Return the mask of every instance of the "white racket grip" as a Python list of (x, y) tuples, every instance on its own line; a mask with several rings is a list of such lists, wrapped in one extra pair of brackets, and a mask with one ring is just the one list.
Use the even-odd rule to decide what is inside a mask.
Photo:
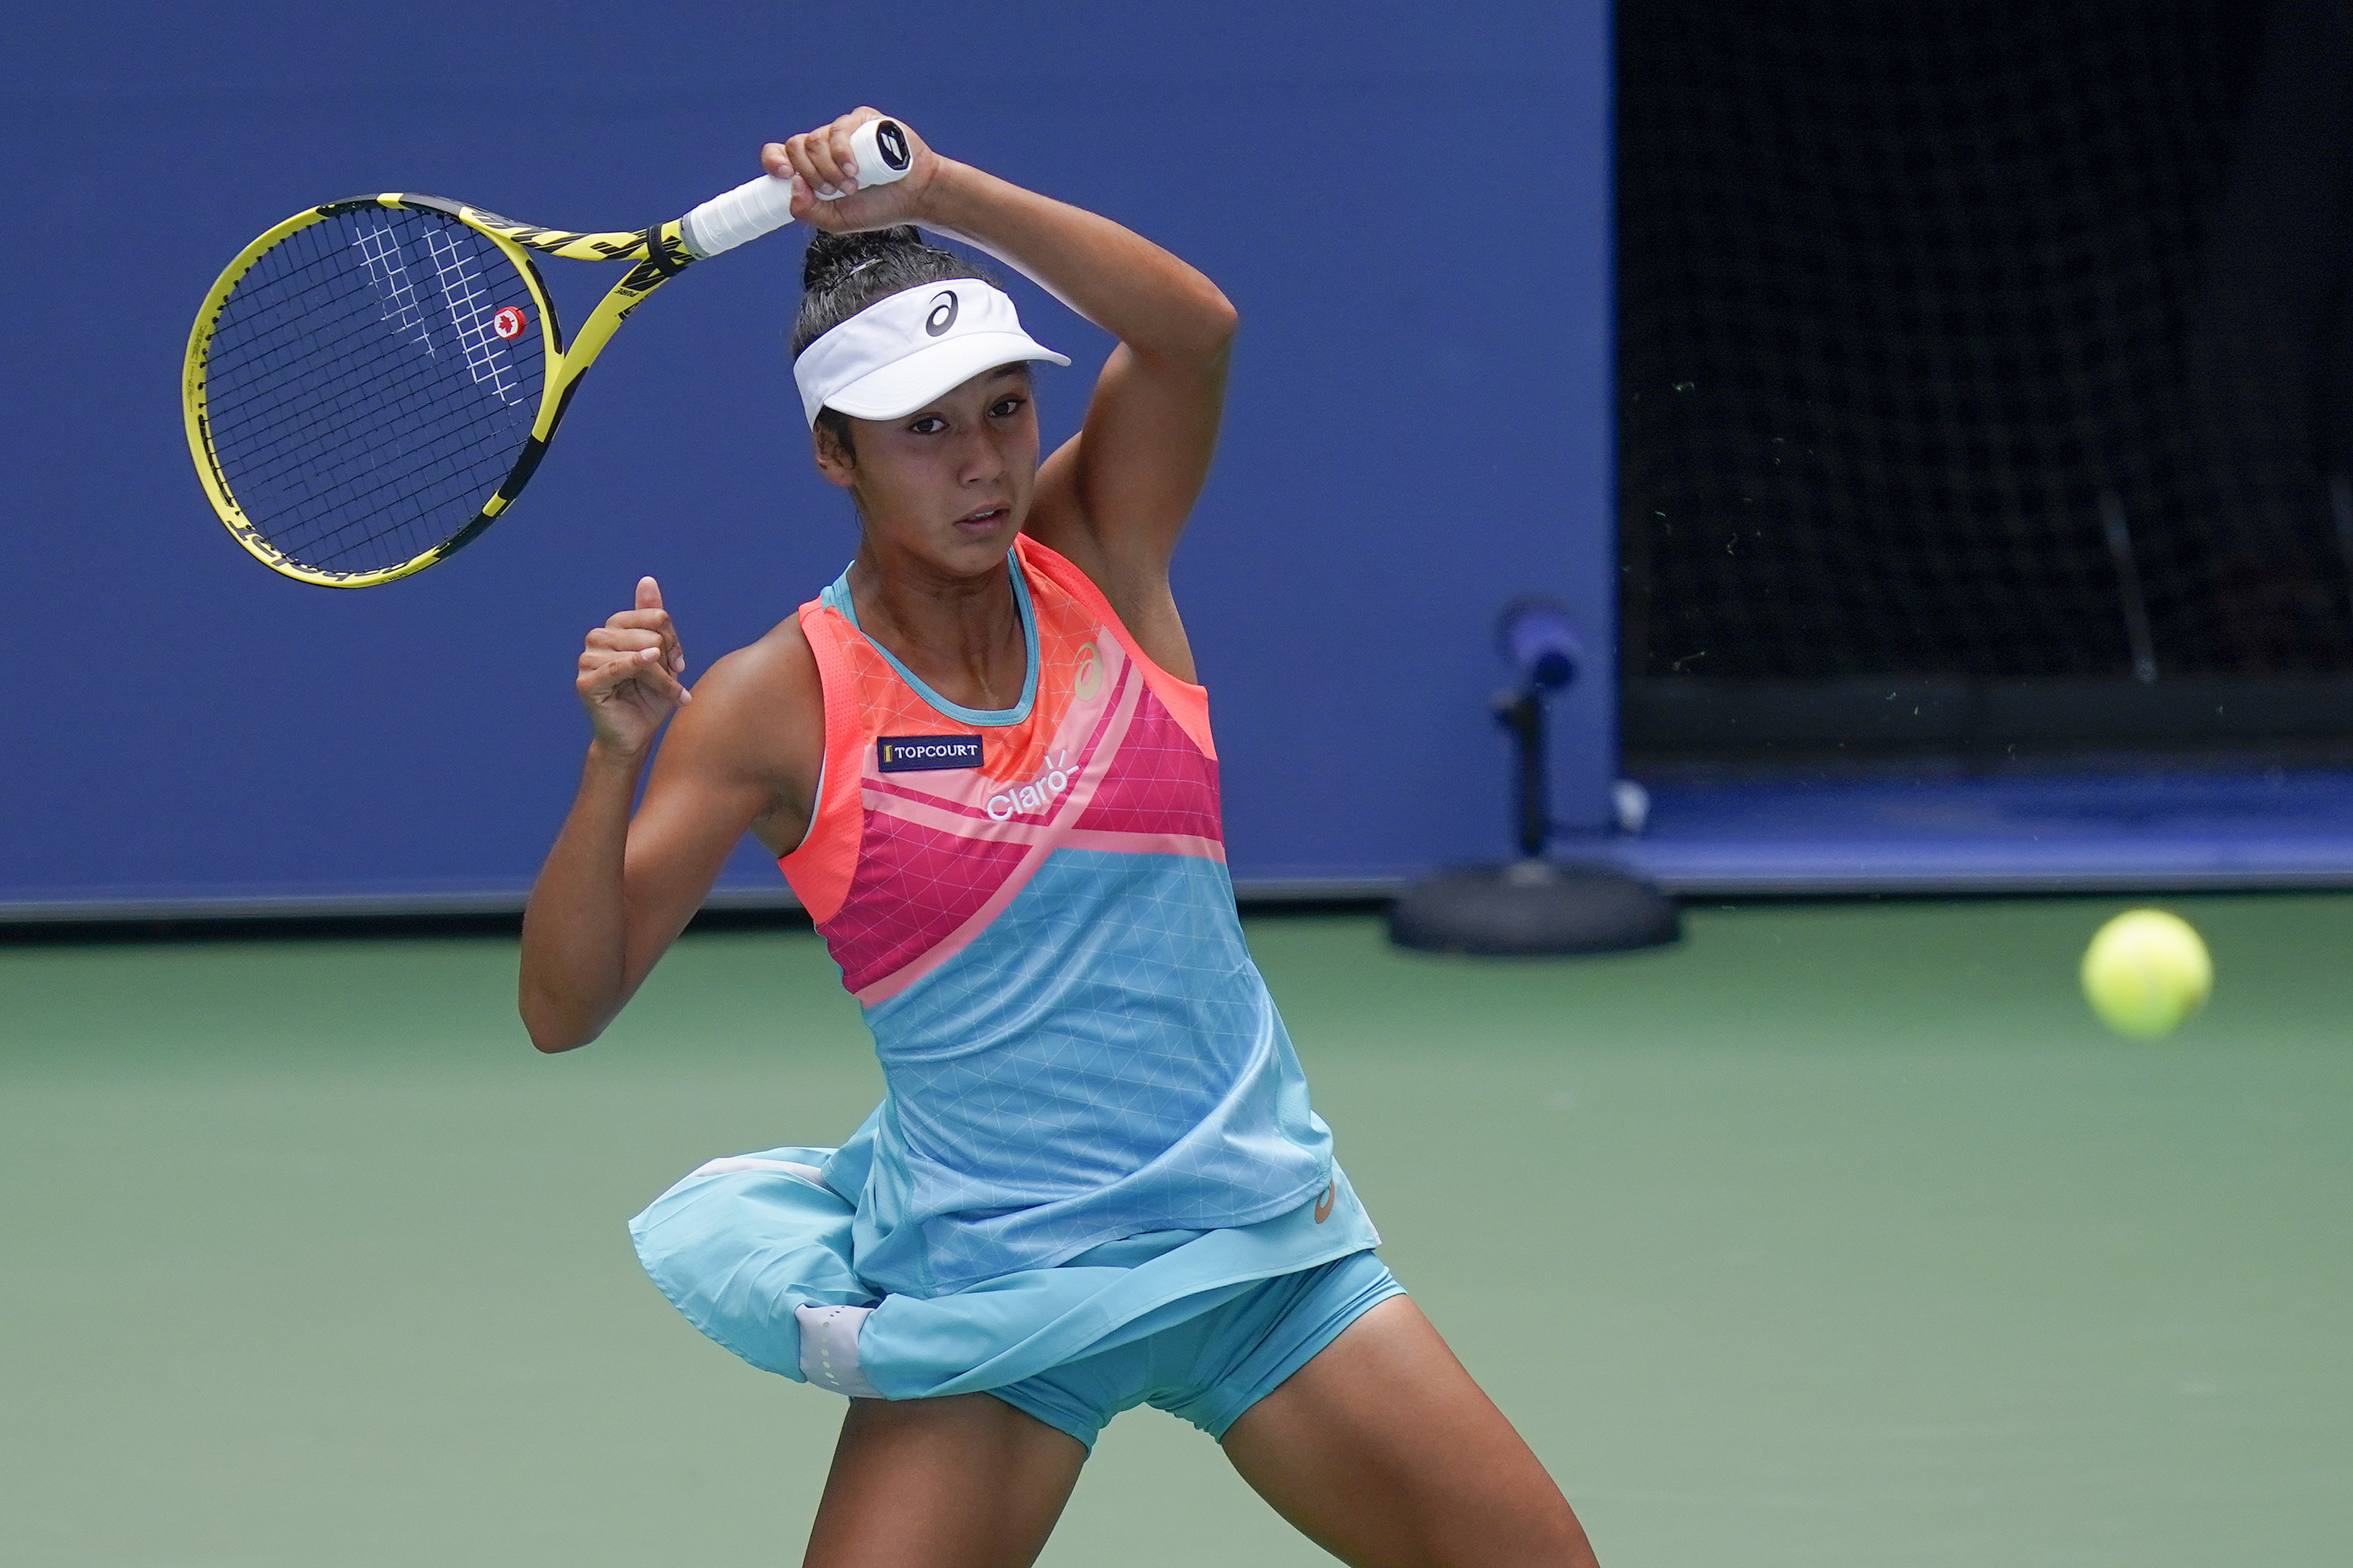
[[(682, 235), (689, 248), (702, 258), (710, 258), (766, 234), (791, 222), (792, 177), (763, 175), (694, 207), (681, 221)], [(912, 150), (904, 131), (894, 121), (880, 118), (859, 126), (851, 137), (855, 177), (861, 189), (898, 181), (912, 167)], [(839, 194), (820, 199), (839, 199)]]
[(688, 247), (698, 257), (709, 258), (775, 230), (791, 221), (792, 178), (763, 175), (696, 206), (681, 219), (681, 235)]

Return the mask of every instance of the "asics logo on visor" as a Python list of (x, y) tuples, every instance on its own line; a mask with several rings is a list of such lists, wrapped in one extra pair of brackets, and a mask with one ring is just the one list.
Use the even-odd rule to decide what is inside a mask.
[(952, 278), (932, 279), (878, 300), (807, 343), (794, 362), (794, 376), (806, 416), (813, 425), (821, 408), (830, 406), (854, 418), (893, 419), (911, 413), (961, 384), (997, 366), (1037, 359), (1067, 365), (1069, 358), (1043, 347), (1023, 331), (1012, 300), (985, 280)]

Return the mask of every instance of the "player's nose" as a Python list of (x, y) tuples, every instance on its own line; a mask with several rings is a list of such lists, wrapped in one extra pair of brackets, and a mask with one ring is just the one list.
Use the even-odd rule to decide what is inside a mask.
[(1010, 468), (1008, 455), (996, 433), (984, 427), (970, 429), (961, 434), (956, 456), (958, 478), (965, 484), (992, 483), (1003, 478)]

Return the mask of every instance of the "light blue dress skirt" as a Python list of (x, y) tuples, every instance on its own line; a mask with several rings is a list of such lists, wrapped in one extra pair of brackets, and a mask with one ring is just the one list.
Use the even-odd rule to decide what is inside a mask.
[(907, 1399), (992, 1390), (1134, 1342), (1223, 1305), (1261, 1281), (1318, 1267), (1378, 1245), (1378, 1236), (1337, 1165), (1316, 1200), (1258, 1224), (1204, 1231), (1164, 1230), (1088, 1249), (1060, 1266), (1023, 1269), (930, 1298), (880, 1291), (859, 1275), (852, 1241), (856, 1205), (825, 1183), (836, 1149), (786, 1147), (709, 1162), (666, 1192), (630, 1223), (638, 1255), (656, 1285), (700, 1331), (759, 1369), (849, 1394)]

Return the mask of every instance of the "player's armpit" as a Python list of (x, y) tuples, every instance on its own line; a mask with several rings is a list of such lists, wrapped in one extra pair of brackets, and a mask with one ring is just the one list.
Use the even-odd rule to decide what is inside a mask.
[(1055, 534), (1083, 533), (1102, 553), (1112, 575), (1166, 572), (1209, 470), (1220, 429), (1229, 358), (1224, 349), (1204, 360), (1152, 360), (1122, 344), (1110, 354), (1091, 396), (1082, 431), (1041, 466), (1034, 510), (1039, 521), (1029, 531), (1060, 551)]
[(1082, 429), (1041, 466), (1026, 532), (1072, 561), (1100, 588), (1144, 651), (1164, 668), (1189, 681), (1196, 674), (1189, 645), (1168, 584), (1174, 552), (1209, 470), (1221, 417), (1227, 358), (1221, 352), (1212, 363), (1172, 364), (1149, 361), (1123, 345), (1114, 349), (1095, 388)]

